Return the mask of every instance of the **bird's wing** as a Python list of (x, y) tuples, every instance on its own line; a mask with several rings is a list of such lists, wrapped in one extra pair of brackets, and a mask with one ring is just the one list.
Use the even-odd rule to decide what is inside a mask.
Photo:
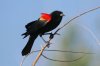
[(31, 22), (26, 25), (25, 26), (26, 29), (28, 29), (31, 25), (35, 23), (37, 21), (33, 21)]
[(32, 22), (27, 24), (27, 31), (30, 33), (36, 32), (47, 24), (45, 21), (41, 21), (37, 20), (38, 21)]

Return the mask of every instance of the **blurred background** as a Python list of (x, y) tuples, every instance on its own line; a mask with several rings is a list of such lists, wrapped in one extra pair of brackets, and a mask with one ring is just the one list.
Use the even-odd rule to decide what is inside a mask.
[[(63, 12), (66, 16), (63, 19), (61, 23), (58, 28), (65, 24), (66, 23), (72, 18), (84, 12), (96, 7), (100, 6), (100, 0), (0, 0), (0, 53), (0, 66), (19, 66), (22, 58), (21, 53), (21, 52), (23, 48), (27, 42), (28, 38), (24, 39), (21, 38), (24, 38), (20, 35), (25, 32), (25, 28), (24, 26), (31, 21), (38, 19), (38, 18), (42, 12), (50, 13), (55, 10), (59, 10)], [(52, 50), (63, 50), (77, 52), (96, 53), (94, 54), (75, 53), (69, 52), (44, 52), (44, 55), (50, 58), (58, 60), (64, 60), (71, 61), (80, 58), (78, 61), (68, 62), (58, 62), (49, 60), (45, 58), (41, 57), (36, 65), (37, 66), (62, 66), (60, 65), (67, 66), (96, 66), (100, 65), (100, 47), (99, 43), (100, 37), (100, 9), (99, 9), (85, 15), (78, 18), (70, 23), (65, 27), (61, 30), (58, 32), (62, 35), (59, 36), (55, 36), (53, 40), (51, 42), (52, 44), (49, 49), (48, 47), (47, 49)], [(24, 66), (31, 66), (33, 61), (35, 58), (37, 54), (35, 52), (29, 56), (25, 61), (23, 65)], [(40, 37), (38, 37), (35, 42), (32, 50), (36, 50), (41, 49), (41, 45), (44, 45), (44, 43)], [(44, 36), (45, 39), (48, 40), (48, 36)], [(53, 31), (54, 32), (56, 29)], [(80, 57), (82, 57), (81, 59)]]

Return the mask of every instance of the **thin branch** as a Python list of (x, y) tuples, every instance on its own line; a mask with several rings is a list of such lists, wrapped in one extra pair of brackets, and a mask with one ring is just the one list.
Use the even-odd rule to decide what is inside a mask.
[[(60, 50), (43, 50), (46, 52), (50, 52), (48, 51), (53, 52), (67, 52), (72, 53), (76, 53), (89, 54), (95, 54), (97, 53), (85, 52), (76, 52), (72, 51)], [(23, 58), (22, 59), (21, 64), (20, 62), (20, 66), (22, 66), (24, 62), (27, 57), (35, 52), (38, 52), (42, 50), (36, 50), (34, 51), (33, 51), (27, 55)], [(44, 57), (42, 53), (42, 55), (43, 57), (49, 60), (54, 61), (55, 61), (55, 59), (52, 59), (45, 56), (44, 54)], [(68, 61), (60, 60), (56, 60), (58, 62), (64, 62), (62, 61), (66, 62)], [(79, 59), (78, 57), (77, 61)], [(80, 57), (80, 59), (81, 59), (81, 58)]]
[[(63, 52), (76, 53), (89, 54), (95, 54), (97, 53), (85, 52), (76, 52), (72, 51), (60, 50), (43, 50), (46, 52), (50, 52), (48, 51), (53, 52)], [(38, 52), (42, 50), (36, 50), (34, 51), (33, 51), (23, 58), (20, 64), (20, 66), (22, 66), (26, 58), (30, 55), (35, 52)], [(69, 61), (61, 60), (57, 60), (49, 58), (42, 54), (43, 57), (49, 60), (59, 62), (69, 62)], [(78, 57), (77, 60), (83, 58), (81, 57), (79, 59)], [(74, 60), (73, 59), (72, 62), (75, 61), (77, 59)], [(70, 61), (70, 62), (71, 62), (71, 61)]]
[(49, 58), (46, 56), (42, 54), (43, 57), (47, 59), (52, 61), (63, 62), (73, 62), (78, 60), (84, 57), (85, 55), (82, 56), (76, 59), (72, 60), (57, 60)]
[(51, 40), (50, 38), (47, 44), (46, 42), (46, 45), (43, 47), (42, 48), (38, 55), (37, 56), (35, 60), (35, 62), (34, 60), (32, 66), (35, 66), (40, 57), (45, 49), (49, 44)]
[(63, 27), (57, 28), (59, 29), (54, 32), (56, 33), (60, 30), (66, 26), (71, 22), (76, 19), (90, 12), (94, 11), (98, 9), (100, 9), (100, 6), (99, 6), (95, 8), (94, 8), (83, 13), (78, 15), (78, 16), (75, 17), (70, 20), (62, 26)]
[[(43, 57), (49, 60), (59, 62), (73, 62), (78, 60), (84, 57), (85, 56), (82, 56), (73, 60), (64, 60), (52, 59), (42, 54)], [(76, 52), (70, 51), (58, 50), (43, 50), (46, 51), (50, 51), (61, 52), (65, 52), (76, 53), (81, 54), (79, 53), (86, 54), (96, 54), (96, 53), (84, 52)], [(35, 52), (39, 52), (41, 50), (36, 50), (38, 51), (33, 51)], [(31, 53), (33, 53), (32, 51)]]
[[(74, 53), (78, 53), (89, 54), (95, 54), (97, 53), (85, 52), (76, 52), (72, 51), (60, 50), (43, 50), (46, 51), (51, 51), (55, 52), (53, 51), (58, 52), (65, 52)], [(42, 51), (40, 50), (35, 50), (37, 51), (33, 51), (29, 54), (33, 54), (31, 53)]]
[(83, 25), (81, 25), (81, 27), (88, 31), (95, 40), (98, 45), (100, 46), (100, 42), (98, 38), (96, 36), (93, 31), (92, 31), (87, 27)]
[(25, 60), (28, 56), (27, 54), (23, 59), (22, 57), (22, 60), (20, 64), (20, 66), (22, 66)]

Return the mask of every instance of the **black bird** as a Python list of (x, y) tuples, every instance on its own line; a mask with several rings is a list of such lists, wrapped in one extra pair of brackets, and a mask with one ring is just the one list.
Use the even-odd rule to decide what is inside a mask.
[(42, 36), (43, 35), (47, 32), (48, 32), (54, 29), (59, 25), (61, 21), (63, 16), (64, 16), (63, 12), (59, 11), (54, 11), (50, 14), (44, 13), (43, 12), (40, 18), (38, 20), (34, 21), (31, 22), (26, 25), (25, 24), (26, 30), (26, 32), (21, 35), (24, 35), (24, 38), (28, 36), (29, 34), (29, 39), (26, 45), (22, 51), (22, 56), (27, 55), (29, 52), (30, 54), (31, 49), (35, 39), (39, 36), (38, 35)]

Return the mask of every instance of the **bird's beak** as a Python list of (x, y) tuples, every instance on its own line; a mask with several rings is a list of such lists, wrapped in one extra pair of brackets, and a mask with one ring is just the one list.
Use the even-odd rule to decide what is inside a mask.
[(66, 16), (63, 14), (63, 13), (59, 15), (61, 16)]

